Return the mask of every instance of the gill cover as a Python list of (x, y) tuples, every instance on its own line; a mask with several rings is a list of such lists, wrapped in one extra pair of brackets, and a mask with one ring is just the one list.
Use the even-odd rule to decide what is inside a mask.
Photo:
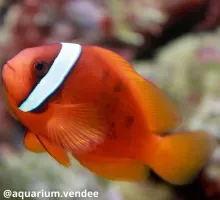
[(61, 43), (62, 46), (60, 52), (54, 62), (47, 74), (44, 76), (34, 89), (27, 98), (19, 107), (20, 110), (24, 112), (28, 112), (33, 110), (37, 108), (39, 106), (52, 94), (60, 87), (65, 80), (69, 73), (75, 65), (75, 64), (79, 58), (82, 50), (81, 46), (77, 44), (65, 43)]

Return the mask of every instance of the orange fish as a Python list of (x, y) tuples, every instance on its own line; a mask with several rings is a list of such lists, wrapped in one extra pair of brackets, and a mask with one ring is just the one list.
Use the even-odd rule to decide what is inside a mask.
[(24, 140), (25, 147), (31, 151), (38, 153), (47, 152), (60, 163), (68, 168), (71, 164), (69, 160), (71, 156), (75, 157), (82, 165), (94, 173), (105, 178), (112, 180), (137, 182), (145, 179), (150, 168), (165, 180), (174, 184), (187, 184), (194, 177), (207, 162), (213, 149), (213, 139), (208, 133), (201, 131), (182, 131), (175, 133), (167, 134), (179, 126), (180, 118), (176, 108), (166, 95), (156, 86), (143, 78), (120, 56), (108, 50), (94, 46), (82, 46), (77, 44), (63, 43), (58, 43), (24, 50), (6, 63), (2, 71), (3, 84), (8, 104), (13, 114), (27, 129)]

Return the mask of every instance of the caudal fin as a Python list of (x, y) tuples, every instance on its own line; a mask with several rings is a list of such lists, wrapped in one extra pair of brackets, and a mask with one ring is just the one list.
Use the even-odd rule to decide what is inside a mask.
[(173, 184), (180, 185), (187, 184), (198, 174), (202, 167), (206, 164), (210, 157), (215, 145), (214, 140), (211, 135), (205, 132), (199, 131), (191, 132), (181, 132), (171, 135), (163, 137), (165, 138), (161, 142), (156, 150), (151, 163), (150, 162), (150, 167), (162, 178), (167, 181)]

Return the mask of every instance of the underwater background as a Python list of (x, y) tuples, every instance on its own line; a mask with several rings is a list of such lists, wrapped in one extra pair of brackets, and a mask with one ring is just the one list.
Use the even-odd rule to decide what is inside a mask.
[(57, 42), (69, 42), (98, 45), (112, 50), (118, 53), (131, 63), (140, 74), (152, 81), (166, 92), (178, 106), (183, 118), (182, 128), (191, 129), (201, 129), (209, 131), (217, 140), (217, 147), (208, 164), (201, 172), (191, 185), (183, 186), (171, 186), (152, 173), (144, 183), (138, 184), (108, 181), (96, 176), (81, 166), (75, 160), (74, 167), (70, 170), (61, 166), (47, 154), (35, 154), (27, 151), (23, 146), (23, 140), (24, 130), (17, 121), (16, 123), (7, 112), (0, 95), (0, 200), (5, 198), (1, 195), (5, 189), (20, 191), (46, 190), (51, 191), (82, 191), (86, 189), (99, 192), (99, 197), (90, 199), (115, 200), (220, 200), (220, 194), (220, 0), (214, 0), (0, 0), (0, 65), (2, 66), (5, 62), (24, 48), (37, 46), (48, 43)]

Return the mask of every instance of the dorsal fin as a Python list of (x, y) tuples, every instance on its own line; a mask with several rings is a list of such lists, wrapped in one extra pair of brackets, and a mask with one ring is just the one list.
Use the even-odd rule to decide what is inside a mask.
[(176, 107), (173, 103), (163, 91), (155, 85), (142, 77), (132, 68), (130, 64), (121, 57), (113, 52), (97, 47), (93, 49), (100, 53), (100, 58), (104, 60), (104, 59), (108, 58), (108, 64), (112, 66), (112, 68), (123, 80), (127, 82), (127, 84), (141, 111), (146, 120), (148, 127), (148, 129), (152, 132), (161, 134), (169, 131), (176, 128), (180, 122), (180, 117)]

